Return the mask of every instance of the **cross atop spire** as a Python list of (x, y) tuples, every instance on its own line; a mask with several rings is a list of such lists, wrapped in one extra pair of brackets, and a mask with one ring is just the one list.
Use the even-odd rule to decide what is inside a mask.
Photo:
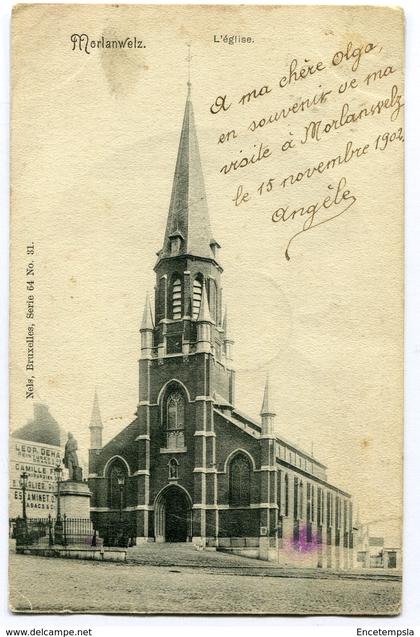
[(191, 62), (192, 58), (191, 51), (191, 44), (187, 43), (188, 50), (188, 54), (186, 59), (188, 63), (188, 79), (187, 83), (188, 91), (188, 96), (190, 96), (191, 88)]

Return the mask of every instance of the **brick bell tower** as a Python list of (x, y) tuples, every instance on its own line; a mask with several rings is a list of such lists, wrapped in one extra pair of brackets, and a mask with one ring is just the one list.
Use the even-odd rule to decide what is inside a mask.
[[(234, 398), (234, 375), (231, 358), (232, 341), (227, 334), (227, 320), (222, 318), (221, 268), (218, 252), (220, 246), (214, 238), (211, 230), (191, 98), (191, 87), (189, 83), (163, 246), (157, 254), (154, 312), (148, 295), (146, 299), (141, 327), (141, 351), (139, 363), (138, 448), (137, 491), (137, 541), (175, 541), (194, 541), (202, 543), (217, 536), (217, 497), (216, 446), (213, 418), (213, 404), (217, 399), (233, 406)], [(171, 502), (176, 502), (178, 518), (185, 516), (183, 531), (169, 529)]]

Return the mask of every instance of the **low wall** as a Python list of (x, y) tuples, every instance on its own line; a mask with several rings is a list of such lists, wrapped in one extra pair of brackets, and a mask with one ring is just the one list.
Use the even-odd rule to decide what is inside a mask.
[(21, 546), (16, 548), (16, 553), (28, 555), (38, 555), (46, 557), (102, 561), (111, 561), (126, 562), (127, 552), (123, 549), (107, 549), (95, 548), (73, 547), (59, 547), (51, 546), (47, 547), (37, 546)]
[(253, 548), (258, 548), (260, 543), (260, 538), (257, 536), (252, 537), (248, 536), (246, 537), (219, 537), (218, 539), (217, 546), (221, 549)]
[(218, 539), (217, 550), (223, 552), (229, 553), (246, 557), (260, 559), (266, 561), (277, 561), (278, 557), (278, 553), (275, 544), (275, 538), (259, 537), (252, 536), (250, 537), (242, 537), (220, 538)]
[(260, 557), (259, 552), (259, 548), (240, 548), (242, 547), (223, 548), (217, 547), (217, 551), (241, 556), (251, 558), (259, 559)]

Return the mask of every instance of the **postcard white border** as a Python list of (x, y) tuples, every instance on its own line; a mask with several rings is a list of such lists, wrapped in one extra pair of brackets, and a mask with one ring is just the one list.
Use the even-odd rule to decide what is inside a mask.
[[(0, 91), (0, 136), (2, 151), (0, 155), (0, 356), (0, 500), (2, 513), (0, 517), (0, 628), (93, 628), (95, 637), (113, 635), (116, 627), (124, 628), (126, 635), (153, 630), (171, 631), (171, 637), (195, 636), (198, 625), (202, 636), (221, 631), (225, 634), (239, 628), (243, 637), (254, 637), (256, 629), (287, 632), (287, 635), (336, 635), (339, 626), (341, 635), (356, 635), (356, 628), (417, 628), (417, 635), (420, 630), (420, 372), (420, 183), (419, 175), (420, 157), (420, 126), (419, 122), (420, 88), (420, 3), (416, 0), (400, 0), (396, 5), (404, 7), (406, 26), (406, 189), (405, 255), (406, 261), (405, 287), (406, 301), (405, 331), (405, 451), (404, 491), (405, 505), (404, 530), (404, 549), (403, 610), (401, 616), (394, 618), (313, 617), (212, 618), (107, 616), (67, 615), (16, 616), (9, 613), (7, 606), (7, 570), (8, 548), (7, 508), (8, 486), (7, 468), (8, 430), (8, 304), (8, 262), (9, 248), (8, 231), (9, 225), (8, 214), (9, 184), (8, 180), (9, 110), (9, 74), (10, 12), (14, 3), (10, 0), (0, 2)], [(303, 2), (288, 1), (287, 5), (387, 5), (382, 1), (307, 1)], [(187, 4), (244, 4), (243, 2), (207, 2), (183, 2)], [(245, 4), (279, 4), (266, 1)], [(125, 0), (123, 4), (139, 4), (130, 0)], [(163, 4), (149, 0), (148, 4)], [(85, 4), (97, 4), (86, 0)], [(167, 0), (168, 4), (180, 4)]]

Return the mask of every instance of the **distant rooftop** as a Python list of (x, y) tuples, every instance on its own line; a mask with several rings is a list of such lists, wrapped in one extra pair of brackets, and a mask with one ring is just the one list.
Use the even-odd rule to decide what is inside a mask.
[(63, 446), (65, 441), (65, 432), (50, 413), (47, 405), (39, 403), (34, 404), (34, 418), (29, 420), (26, 424), (11, 433), (11, 437), (36, 443), (58, 446)]

